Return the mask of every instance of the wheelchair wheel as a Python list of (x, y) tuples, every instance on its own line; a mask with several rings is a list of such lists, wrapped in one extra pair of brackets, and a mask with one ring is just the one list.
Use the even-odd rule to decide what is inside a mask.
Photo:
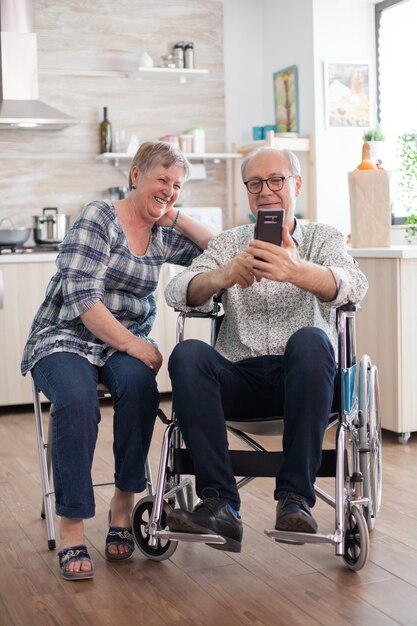
[(344, 561), (348, 568), (354, 571), (358, 571), (363, 568), (368, 558), (369, 550), (369, 534), (367, 524), (364, 516), (359, 507), (354, 505), (347, 511), (345, 523), (345, 549), (343, 557)]
[(381, 421), (379, 407), (379, 389), (377, 368), (371, 365), (368, 357), (362, 357), (360, 369), (360, 387), (359, 408), (362, 412), (364, 423), (360, 431), (360, 470), (363, 476), (363, 492), (365, 497), (369, 498), (369, 506), (364, 508), (364, 513), (369, 531), (374, 530), (376, 519), (381, 507), (382, 477), (382, 452)]
[[(148, 527), (151, 517), (154, 500), (154, 496), (147, 496), (140, 500), (133, 509), (132, 516), (132, 532), (136, 544), (141, 552), (151, 560), (160, 561), (165, 560), (170, 558), (177, 548), (178, 542), (167, 540), (159, 540), (155, 548), (149, 545), (149, 540)], [(161, 527), (165, 529), (166, 523), (166, 517), (172, 509), (167, 502), (164, 501), (161, 519)]]

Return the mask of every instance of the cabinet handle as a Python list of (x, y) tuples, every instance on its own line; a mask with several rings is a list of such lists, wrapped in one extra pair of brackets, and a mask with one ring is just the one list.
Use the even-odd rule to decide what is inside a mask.
[(3, 309), (4, 307), (4, 288), (3, 273), (0, 269), (0, 309)]

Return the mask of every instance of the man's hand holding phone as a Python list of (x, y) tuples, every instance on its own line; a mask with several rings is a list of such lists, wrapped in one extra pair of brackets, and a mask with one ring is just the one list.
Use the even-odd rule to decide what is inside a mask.
[[(281, 282), (295, 282), (295, 277), (301, 266), (300, 260), (296, 246), (290, 234), (287, 226), (282, 225), (280, 232), (280, 238), (276, 237), (275, 241), (280, 243), (272, 243), (268, 240), (262, 240), (262, 228), (260, 238), (259, 233), (259, 229), (255, 229), (255, 238), (250, 244), (247, 253), (254, 257), (253, 264), (253, 271), (257, 281), (263, 278)], [(259, 208), (258, 215), (260, 211), (267, 211)], [(275, 211), (285, 211), (277, 209)]]

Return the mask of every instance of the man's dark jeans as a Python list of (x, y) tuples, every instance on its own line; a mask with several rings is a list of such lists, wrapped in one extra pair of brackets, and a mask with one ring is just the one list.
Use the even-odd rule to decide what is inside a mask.
[(336, 369), (334, 350), (327, 335), (318, 328), (308, 327), (299, 330), (288, 340), (284, 356), (270, 355), (246, 359), (233, 363), (224, 358), (209, 345), (197, 340), (185, 340), (176, 346), (169, 360), (169, 370), (172, 382), (174, 409), (187, 447), (192, 455), (195, 469), (197, 495), (202, 498), (217, 495), (239, 510), (240, 500), (229, 457), (225, 419), (243, 419), (284, 415), (285, 424), (283, 444), (284, 461), (276, 481), (275, 500), (280, 492), (294, 492), (304, 497), (311, 506), (315, 504), (314, 481), (321, 462), (322, 442), (333, 400)]

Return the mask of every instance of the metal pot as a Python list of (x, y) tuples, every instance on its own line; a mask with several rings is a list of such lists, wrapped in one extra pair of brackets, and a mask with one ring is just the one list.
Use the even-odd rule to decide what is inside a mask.
[(110, 197), (110, 199), (114, 201), (117, 200), (126, 198), (128, 194), (128, 188), (126, 187), (109, 187), (108, 190)]
[[(26, 227), (15, 227), (12, 221), (8, 218), (2, 218), (0, 221), (0, 246), (20, 246), (26, 242), (30, 235), (31, 229)], [(8, 228), (1, 226), (6, 220), (10, 225)]]
[(59, 214), (57, 208), (43, 208), (43, 214), (40, 216), (33, 216), (34, 222), (34, 239), (37, 244), (56, 244), (62, 242), (69, 228), (69, 216), (65, 214)]

